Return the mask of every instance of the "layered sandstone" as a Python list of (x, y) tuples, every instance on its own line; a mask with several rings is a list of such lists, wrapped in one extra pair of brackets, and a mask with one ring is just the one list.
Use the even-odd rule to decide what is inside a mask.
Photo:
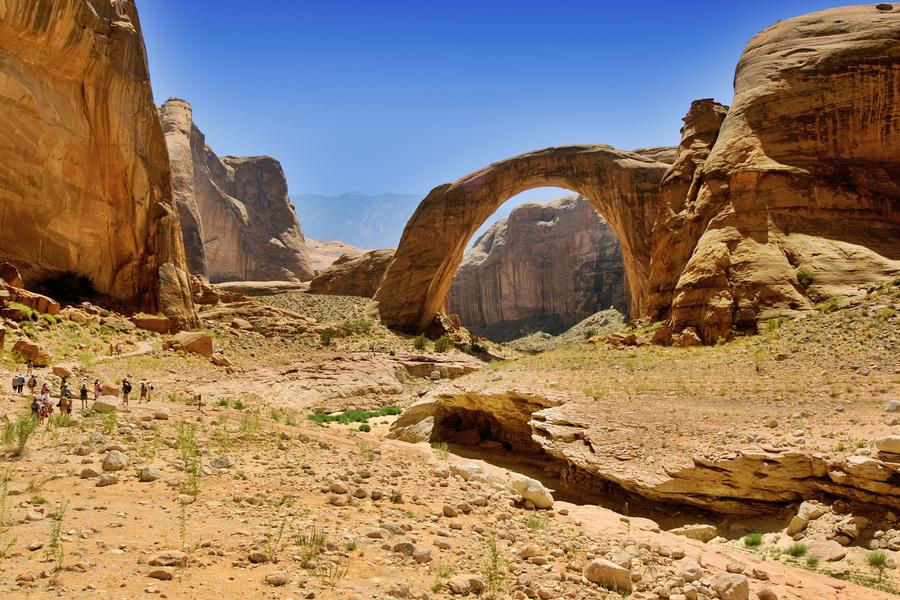
[[(753, 328), (758, 320), (808, 309), (829, 296), (854, 294), (860, 285), (900, 274), (900, 130), (895, 125), (900, 119), (900, 8), (887, 5), (829, 9), (780, 22), (755, 36), (744, 51), (736, 71), (734, 101), (719, 129), (714, 126), (721, 117), (719, 109), (707, 107), (699, 125), (688, 118), (679, 155), (703, 155), (714, 138), (709, 155), (701, 164), (679, 170), (677, 162), (663, 182), (663, 211), (655, 229), (651, 284), (655, 298), (648, 307), (650, 316), (669, 317), (674, 330), (694, 325), (707, 342), (726, 334), (732, 328)], [(798, 271), (811, 274), (812, 285), (798, 277)]]
[(628, 299), (621, 249), (614, 232), (588, 201), (581, 196), (570, 196), (545, 204), (531, 203), (515, 208), (506, 219), (497, 220), (466, 254), (457, 272), (447, 299), (448, 310), (459, 315), (461, 322), (475, 331), (500, 341), (517, 337), (539, 325), (549, 333), (556, 334), (603, 308), (615, 307), (624, 313), (628, 313)]
[(485, 220), (505, 201), (520, 192), (538, 187), (563, 187), (584, 196), (606, 220), (620, 242), (632, 313), (643, 314), (647, 299), (650, 262), (650, 233), (657, 213), (658, 183), (670, 165), (658, 161), (672, 155), (655, 148), (646, 155), (601, 145), (586, 145), (548, 148), (498, 162), (449, 184), (438, 186), (425, 198), (408, 223), (395, 256), (388, 269), (376, 295), (383, 320), (392, 326), (408, 331), (425, 330), (443, 305), (468, 241)]
[(287, 183), (280, 162), (270, 157), (218, 157), (205, 141), (205, 137), (193, 122), (192, 108), (185, 100), (168, 99), (160, 110), (173, 171), (173, 185), (182, 225), (185, 244), (192, 273), (207, 277), (214, 282), (238, 280), (262, 281), (271, 280), (288, 281), (309, 280), (313, 274), (299, 220), (288, 196)]
[(668, 331), (683, 331), (708, 343), (737, 330), (755, 330), (760, 320), (797, 314), (834, 295), (857, 295), (864, 286), (900, 275), (900, 127), (900, 8), (890, 4), (830, 9), (780, 22), (752, 38), (736, 70), (734, 103), (729, 109), (710, 100), (696, 101), (685, 119), (682, 143), (675, 153), (657, 147), (627, 152), (604, 146), (575, 146), (543, 149), (504, 160), (434, 190), (424, 199), (409, 223), (377, 295), (383, 320), (407, 331), (425, 330), (441, 307), (468, 238), (501, 203), (516, 193), (539, 186), (566, 187), (586, 197), (606, 219), (621, 242), (633, 316), (668, 321)]
[(340, 256), (328, 269), (317, 275), (310, 283), (308, 293), (369, 297), (373, 297), (380, 284), (388, 265), (394, 256), (394, 249), (382, 249), (369, 251), (355, 256), (349, 255)]
[(94, 288), (114, 301), (147, 312), (163, 311), (178, 328), (196, 325), (178, 216), (173, 201), (167, 152), (151, 90), (145, 50), (135, 5), (132, 1), (66, 0), (50, 3), (9, 0), (0, 4), (0, 107), (0, 259), (15, 263), (28, 286), (64, 273), (88, 276)]

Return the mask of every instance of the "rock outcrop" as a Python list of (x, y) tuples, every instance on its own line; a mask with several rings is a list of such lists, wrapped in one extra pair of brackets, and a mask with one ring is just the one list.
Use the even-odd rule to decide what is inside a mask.
[(738, 450), (687, 457), (675, 456), (661, 467), (629, 459), (631, 441), (627, 426), (612, 434), (607, 421), (593, 418), (593, 399), (517, 386), (513, 388), (449, 385), (432, 392), (405, 410), (394, 423), (387, 437), (412, 442), (441, 442), (496, 447), (497, 443), (519, 456), (539, 458), (547, 473), (554, 462), (558, 470), (561, 489), (587, 500), (609, 494), (611, 489), (619, 489), (651, 501), (693, 506), (723, 514), (747, 515), (770, 513), (782, 506), (824, 493), (856, 502), (900, 509), (900, 486), (896, 486), (900, 456), (828, 456), (799, 448), (749, 447)]
[(345, 255), (354, 257), (359, 255), (367, 251), (355, 246), (337, 240), (327, 241), (322, 241), (316, 240), (306, 237), (306, 247), (310, 262), (317, 275), (328, 268), (337, 260)]
[(62, 0), (54, 3), (9, 0), (0, 4), (0, 107), (0, 259), (15, 263), (28, 287), (70, 272), (88, 277), (95, 290), (118, 303), (147, 312), (163, 311), (178, 328), (196, 325), (178, 216), (173, 201), (167, 152), (151, 90), (145, 49), (135, 6), (132, 1)]
[[(754, 37), (744, 51), (736, 71), (734, 101), (723, 120), (723, 108), (708, 102), (694, 106), (686, 119), (679, 156), (662, 183), (662, 215), (654, 230), (649, 315), (669, 319), (675, 331), (693, 325), (706, 342), (727, 334), (732, 327), (753, 329), (757, 320), (807, 309), (831, 295), (853, 295), (861, 284), (890, 278), (900, 273), (900, 127), (900, 5), (870, 5), (826, 10), (779, 22)], [(811, 278), (798, 278), (798, 272), (807, 272)]]
[(299, 222), (288, 194), (286, 181), (280, 162), (270, 157), (218, 157), (205, 141), (205, 137), (193, 122), (192, 108), (185, 100), (168, 99), (160, 110), (172, 167), (174, 192), (178, 207), (191, 272), (215, 282), (238, 280), (262, 281), (271, 280), (295, 281), (312, 279), (313, 274)]
[(466, 254), (457, 272), (447, 299), (448, 310), (459, 315), (462, 324), (480, 334), (498, 341), (506, 341), (537, 330), (557, 334), (601, 309), (612, 307), (628, 314), (628, 298), (621, 249), (614, 232), (588, 201), (581, 196), (570, 196), (545, 204), (531, 203), (515, 208), (506, 219), (497, 220)]
[(356, 256), (345, 255), (336, 260), (330, 267), (318, 275), (310, 282), (308, 293), (335, 295), (358, 296), (372, 298), (375, 293), (394, 254), (394, 249), (383, 249), (369, 251)]
[(736, 330), (755, 330), (759, 320), (796, 314), (833, 295), (853, 296), (868, 284), (900, 275), (900, 136), (900, 60), (900, 6), (881, 4), (831, 9), (779, 22), (753, 38), (737, 65), (734, 104), (728, 109), (709, 100), (695, 102), (685, 120), (682, 143), (674, 154), (667, 149), (650, 148), (627, 152), (604, 146), (574, 146), (545, 149), (504, 160), (434, 190), (424, 199), (409, 223), (377, 295), (383, 320), (400, 329), (417, 332), (427, 328), (441, 307), (468, 239), (494, 210), (514, 193), (541, 186), (566, 187), (586, 197), (606, 219), (621, 242), (633, 316), (664, 320), (674, 334), (689, 329), (707, 344)]
[[(468, 241), (474, 233), (503, 202), (520, 192), (538, 187), (563, 187), (584, 196), (606, 220), (620, 242), (629, 291), (631, 312), (640, 316), (647, 301), (650, 254), (650, 234), (657, 210), (658, 186), (669, 165), (643, 155), (600, 145), (586, 145), (549, 148), (501, 161), (449, 184), (438, 186), (425, 198), (408, 223), (397, 251), (376, 294), (383, 321), (405, 331), (421, 331), (429, 326), (444, 302)], [(653, 151), (652, 156), (668, 156), (663, 152)]]

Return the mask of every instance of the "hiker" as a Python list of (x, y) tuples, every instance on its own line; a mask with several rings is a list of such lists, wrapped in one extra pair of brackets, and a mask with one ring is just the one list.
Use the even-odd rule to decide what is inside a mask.
[(82, 381), (79, 391), (79, 395), (81, 404), (81, 409), (86, 411), (88, 400), (88, 393), (87, 380), (85, 377)]
[(37, 380), (36, 376), (33, 374), (29, 377), (27, 385), (30, 391), (31, 395), (35, 395), (35, 390), (37, 386)]
[(20, 395), (22, 394), (25, 383), (25, 379), (23, 375), (19, 374), (13, 377), (12, 383), (13, 391)]
[(39, 419), (40, 417), (41, 404), (39, 399), (37, 396), (33, 396), (31, 404), (31, 412), (33, 416)]
[(26, 362), (26, 373), (29, 377), (32, 373), (34, 365), (33, 360), (29, 358)]
[(40, 409), (39, 407), (39, 424), (43, 424), (45, 419), (46, 419), (52, 415), (53, 409), (52, 403), (50, 399), (50, 389), (48, 384), (44, 382), (39, 398)]
[(127, 376), (121, 381), (122, 388), (123, 404), (127, 406), (129, 399), (129, 395), (132, 390), (132, 385)]
[(71, 415), (72, 406), (71, 395), (71, 390), (67, 384), (62, 384), (60, 392), (60, 399), (57, 405), (60, 409), (60, 415)]
[(140, 385), (140, 396), (139, 403), (144, 403), (148, 402), (148, 385), (146, 380), (141, 380)]
[(99, 379), (95, 379), (93, 390), (93, 398), (95, 402), (98, 401), (102, 391), (102, 387), (100, 383)]
[(153, 390), (154, 390), (154, 386), (148, 382), (147, 397), (147, 402), (149, 403), (151, 399)]

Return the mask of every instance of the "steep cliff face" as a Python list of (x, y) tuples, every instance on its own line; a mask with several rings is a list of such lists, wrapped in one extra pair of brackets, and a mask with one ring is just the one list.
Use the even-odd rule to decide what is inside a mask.
[[(728, 333), (730, 328), (753, 328), (757, 320), (805, 309), (832, 295), (853, 295), (861, 284), (893, 277), (900, 273), (900, 110), (900, 6), (883, 4), (825, 10), (783, 21), (756, 35), (744, 51), (735, 74), (735, 97), (706, 159), (693, 174), (670, 171), (663, 184), (666, 213), (654, 229), (652, 284), (656, 317), (669, 316), (674, 330), (695, 325), (706, 342)], [(664, 260), (676, 237), (694, 247), (689, 253), (681, 252), (680, 269)], [(686, 119), (685, 138), (694, 127)]]
[(63, 0), (52, 2), (9, 0), (0, 3), (0, 233), (0, 260), (10, 260), (20, 269), (27, 285), (68, 271), (87, 276), (97, 291), (134, 308), (150, 312), (163, 311), (180, 328), (197, 324), (191, 299), (182, 239), (172, 195), (167, 152), (150, 86), (145, 49), (133, 1)]
[(269, 157), (218, 157), (205, 141), (205, 137), (193, 122), (191, 106), (184, 100), (170, 99), (160, 109), (173, 172), (173, 184), (180, 216), (191, 273), (208, 277), (213, 282), (239, 280), (309, 280), (313, 275), (299, 221), (288, 196), (286, 180), (279, 161)]
[(508, 218), (497, 221), (466, 254), (453, 282), (447, 301), (449, 311), (459, 315), (462, 324), (484, 335), (505, 341), (539, 328), (556, 334), (599, 310), (613, 306), (623, 312), (628, 312), (628, 294), (620, 245), (614, 232), (588, 201), (580, 196), (574, 195), (546, 204), (525, 204), (512, 211)]

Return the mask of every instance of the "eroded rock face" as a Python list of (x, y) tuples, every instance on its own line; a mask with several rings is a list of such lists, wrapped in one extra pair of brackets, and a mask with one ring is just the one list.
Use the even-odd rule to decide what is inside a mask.
[(260, 281), (274, 280), (283, 281), (309, 280), (313, 275), (299, 221), (288, 196), (286, 180), (280, 162), (270, 157), (218, 157), (205, 142), (205, 135), (194, 125), (191, 105), (182, 99), (168, 99), (160, 110), (172, 165), (173, 183), (191, 272), (215, 282), (239, 280)]
[[(621, 245), (632, 311), (641, 315), (646, 304), (650, 263), (650, 233), (657, 207), (658, 184), (669, 165), (644, 155), (600, 145), (552, 147), (496, 163), (449, 184), (437, 187), (425, 198), (407, 225), (397, 251), (376, 294), (383, 320), (400, 329), (412, 331), (426, 329), (443, 304), (468, 241), (481, 224), (507, 199), (520, 192), (538, 187), (563, 187), (584, 196), (607, 221)], [(658, 157), (666, 156), (665, 152), (653, 151), (649, 156)]]
[(447, 301), (448, 310), (459, 315), (462, 324), (488, 337), (502, 341), (520, 336), (525, 331), (534, 330), (533, 324), (542, 323), (541, 329), (555, 335), (603, 308), (615, 307), (624, 313), (628, 312), (628, 295), (620, 246), (614, 232), (588, 201), (581, 196), (569, 196), (547, 204), (528, 203), (513, 210), (508, 218), (497, 221), (466, 254), (453, 282)]
[(395, 257), (378, 292), (383, 320), (406, 331), (425, 330), (441, 306), (469, 237), (499, 205), (515, 193), (541, 186), (565, 187), (585, 196), (606, 219), (621, 242), (633, 316), (666, 320), (674, 334), (691, 327), (702, 342), (711, 343), (735, 329), (755, 329), (757, 320), (794, 315), (833, 295), (854, 296), (864, 285), (900, 275), (900, 114), (900, 6), (885, 4), (831, 9), (779, 22), (751, 39), (736, 69), (734, 103), (729, 109), (710, 100), (696, 101), (685, 119), (682, 143), (675, 153), (653, 147), (626, 153), (603, 145), (552, 148), (513, 157), (432, 190), (409, 221)]
[(373, 297), (394, 254), (394, 249), (383, 249), (369, 251), (355, 256), (345, 255), (339, 258), (327, 269), (318, 275), (310, 282), (309, 293), (369, 297)]
[(358, 256), (366, 251), (338, 240), (326, 241), (320, 241), (305, 237), (306, 246), (311, 265), (317, 274), (322, 272), (332, 265), (335, 261), (345, 255), (354, 256)]
[[(702, 166), (679, 169), (680, 160), (664, 179), (665, 213), (655, 229), (654, 269), (651, 278), (656, 297), (649, 307), (654, 316), (670, 316), (675, 330), (694, 325), (705, 342), (727, 333), (732, 326), (753, 327), (756, 320), (809, 308), (829, 295), (851, 295), (859, 284), (895, 277), (900, 268), (900, 130), (895, 126), (900, 116), (900, 9), (867, 5), (826, 10), (779, 22), (752, 38), (741, 58), (735, 75), (735, 98), (717, 134), (712, 134), (722, 111), (708, 105), (686, 121), (680, 156), (701, 157), (713, 136), (716, 140)], [(670, 252), (670, 239), (690, 239), (693, 252)], [(813, 274), (813, 285), (805, 287), (796, 276), (800, 268)]]
[(145, 49), (133, 1), (67, 0), (52, 3), (11, 0), (0, 4), (0, 60), (3, 76), (0, 80), (0, 210), (0, 260), (9, 260), (19, 268), (27, 285), (68, 271), (89, 277), (96, 290), (121, 303), (146, 312), (163, 311), (177, 327), (196, 326), (178, 217), (173, 203), (167, 152), (151, 91)]
[(562, 490), (590, 499), (591, 489), (597, 490), (598, 497), (608, 492), (610, 484), (652, 501), (694, 506), (722, 514), (748, 515), (768, 513), (782, 506), (824, 493), (858, 502), (900, 509), (900, 487), (897, 482), (899, 464), (894, 457), (839, 456), (831, 457), (795, 448), (770, 448), (752, 447), (716, 454), (674, 457), (660, 468), (629, 459), (629, 440), (613, 439), (606, 422), (594, 415), (590, 398), (522, 387), (495, 386), (484, 388), (453, 384), (433, 391), (404, 411), (392, 425), (387, 437), (412, 442), (448, 442), (469, 445), (499, 444), (520, 456), (542, 456), (545, 466), (557, 465)]

